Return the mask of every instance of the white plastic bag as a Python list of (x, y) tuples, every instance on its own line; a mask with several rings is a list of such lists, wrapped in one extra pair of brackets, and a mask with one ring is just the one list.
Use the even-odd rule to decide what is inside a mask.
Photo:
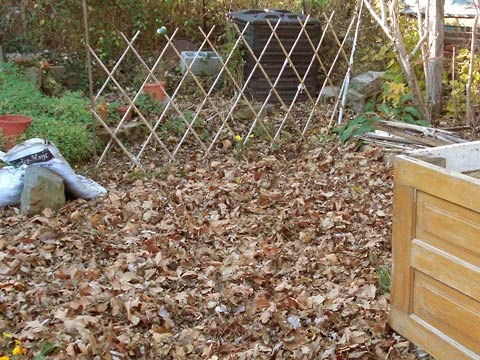
[(25, 171), (26, 166), (22, 166), (18, 168), (8, 166), (0, 169), (0, 208), (11, 205), (16, 205), (20, 203), (20, 199), (24, 181), (23, 182), (23, 178)]
[(89, 200), (101, 196), (106, 195), (106, 189), (94, 181), (89, 178), (87, 182), (85, 177), (76, 174), (72, 168), (63, 160), (55, 158), (46, 162), (34, 163), (30, 165), (46, 168), (59, 175), (64, 179), (65, 187), (68, 192), (74, 196)]
[(74, 196), (89, 200), (107, 194), (106, 189), (97, 183), (90, 179), (77, 175), (64, 158), (54, 144), (38, 138), (32, 138), (14, 147), (3, 156), (3, 161), (8, 165), (16, 167), (26, 165), (44, 167), (61, 176), (64, 180), (66, 190)]

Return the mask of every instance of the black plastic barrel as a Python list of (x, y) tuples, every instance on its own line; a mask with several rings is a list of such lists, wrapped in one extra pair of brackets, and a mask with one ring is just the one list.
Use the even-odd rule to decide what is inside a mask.
[[(274, 29), (276, 22), (280, 21), (276, 33), (287, 53), (291, 50), (301, 30), (302, 25), (308, 18), (304, 15), (282, 10), (241, 10), (227, 14), (236, 23), (240, 31), (249, 23), (244, 35), (248, 44), (252, 49), (256, 57), (259, 58), (272, 32), (269, 22)], [(295, 46), (290, 58), (300, 77), (305, 77), (305, 86), (313, 97), (317, 88), (318, 61), (316, 59), (308, 71), (309, 64), (313, 57), (321, 35), (321, 25), (317, 19), (309, 18), (305, 28), (314, 46), (313, 48), (304, 31)], [(273, 36), (260, 62), (272, 84), (274, 84), (285, 61), (286, 57), (277, 39)], [(284, 102), (290, 104), (296, 94), (300, 81), (288, 63), (284, 69), (275, 88)], [(263, 72), (257, 67), (247, 87), (249, 93), (255, 100), (263, 102), (267, 97), (271, 88)], [(256, 62), (248, 49), (245, 52), (245, 80), (254, 68)], [(303, 101), (308, 98), (305, 90), (297, 96), (297, 101)], [(273, 103), (280, 101), (273, 92), (268, 102)]]

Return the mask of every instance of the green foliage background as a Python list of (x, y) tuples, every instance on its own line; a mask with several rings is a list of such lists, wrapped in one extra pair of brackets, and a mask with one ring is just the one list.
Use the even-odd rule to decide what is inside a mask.
[[(336, 21), (342, 25), (342, 19), (350, 17), (357, 1), (347, 2), (336, 0), (279, 0), (273, 1), (251, 0), (222, 1), (196, 0), (114, 0), (110, 1), (98, 0), (87, 0), (91, 40), (92, 45), (106, 59), (114, 58), (125, 45), (119, 33), (120, 31), (130, 36), (138, 29), (143, 33), (137, 44), (141, 51), (154, 51), (161, 47), (163, 39), (155, 34), (156, 29), (164, 25), (169, 30), (179, 27), (178, 36), (187, 38), (195, 42), (203, 38), (198, 29), (199, 26), (207, 30), (216, 25), (215, 35), (220, 35), (225, 32), (227, 24), (226, 14), (231, 11), (252, 8), (268, 8), (283, 9), (300, 12), (304, 11), (314, 16), (319, 16), (322, 11), (328, 12), (334, 8), (337, 12)], [(64, 49), (68, 52), (81, 52), (84, 48), (84, 33), (81, 0), (2, 0), (0, 11), (0, 26), (6, 33), (6, 51), (31, 51), (49, 49)]]
[[(466, 97), (466, 89), (468, 84), (470, 63), (472, 55), (470, 51), (466, 49), (461, 49), (456, 56), (456, 62), (455, 73), (452, 79), (451, 74), (448, 78), (444, 78), (444, 86), (452, 92), (446, 104), (446, 110), (448, 115), (460, 123), (464, 123), (467, 110)], [(472, 78), (471, 104), (474, 113), (478, 113), (480, 101), (480, 58), (478, 55), (474, 55)]]

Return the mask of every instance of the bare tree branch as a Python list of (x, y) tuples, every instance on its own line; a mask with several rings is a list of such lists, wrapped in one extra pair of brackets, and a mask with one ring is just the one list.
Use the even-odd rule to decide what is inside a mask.
[(387, 22), (386, 14), (386, 10), (385, 1), (384, 0), (380, 0), (381, 15), (382, 21), (385, 25)]
[(384, 22), (376, 12), (369, 0), (363, 0), (364, 4), (367, 8), (369, 11), (371, 15), (382, 29), (387, 37), (393, 42), (394, 40), (390, 32), (390, 30), (386, 21)]
[[(417, 10), (418, 29), (420, 37), (429, 36), (428, 32), (428, 28), (426, 24), (428, 17), (425, 17), (425, 21), (422, 17), (422, 14), (420, 6), (420, 0), (416, 0)], [(422, 63), (424, 71), (425, 78), (429, 79), (428, 56), (428, 51), (429, 47), (425, 46), (425, 42), (422, 42), (421, 50), (422, 54)], [(426, 86), (426, 93), (429, 94), (429, 86), (428, 82), (425, 82)]]
[(428, 32), (425, 32), (421, 38), (420, 38), (415, 47), (409, 55), (409, 61), (411, 61), (415, 56), (417, 52), (421, 49), (425, 42), (428, 37)]

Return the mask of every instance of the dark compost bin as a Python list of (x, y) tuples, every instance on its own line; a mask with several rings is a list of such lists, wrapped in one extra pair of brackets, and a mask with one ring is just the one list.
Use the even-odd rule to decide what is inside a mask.
[[(268, 22), (274, 27), (280, 19), (276, 32), (288, 54), (291, 50), (300, 31), (302, 25), (306, 20), (306, 16), (283, 10), (241, 10), (227, 14), (235, 22), (242, 32), (247, 23), (250, 23), (244, 35), (255, 56), (259, 58), (272, 32)], [(273, 36), (260, 62), (272, 83), (277, 79), (286, 57), (277, 39)], [(303, 31), (291, 55), (291, 60), (301, 78), (303, 78), (314, 55), (314, 49)], [(287, 64), (281, 75), (276, 87), (277, 92), (285, 103), (290, 104), (296, 93), (300, 82), (291, 66)], [(255, 100), (263, 102), (269, 94), (271, 87), (261, 69), (257, 67), (247, 87), (249, 93)], [(307, 74), (304, 83), (310, 93), (314, 98), (317, 86), (318, 61), (315, 60)], [(318, 44), (321, 34), (321, 27), (318, 19), (310, 18), (305, 28), (315, 48)], [(245, 80), (250, 75), (256, 63), (248, 48), (245, 52)], [(308, 98), (304, 90), (297, 96), (297, 101), (304, 101)], [(273, 92), (268, 102), (273, 103), (280, 101)]]

